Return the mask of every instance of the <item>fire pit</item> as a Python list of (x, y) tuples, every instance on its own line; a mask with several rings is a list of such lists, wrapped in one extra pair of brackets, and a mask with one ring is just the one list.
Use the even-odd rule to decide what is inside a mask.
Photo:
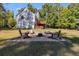
[(61, 35), (61, 31), (59, 29), (59, 31), (54, 33), (50, 32), (46, 32), (42, 33), (41, 32), (37, 33), (32, 30), (28, 31), (30, 32), (26, 32), (23, 34), (20, 29), (19, 31), (20, 33), (22, 38), (24, 39), (27, 38), (40, 37), (45, 37), (55, 39), (62, 39)]
[(37, 37), (38, 36), (39, 37), (43, 37), (44, 36), (43, 33), (38, 33)]
[[(65, 38), (62, 38), (60, 39), (60, 31), (55, 34), (55, 33), (50, 32), (50, 33), (46, 33), (44, 32), (44, 33), (35, 33), (35, 32), (32, 32), (30, 33), (30, 32), (25, 32), (25, 33), (22, 33), (22, 35), (21, 38), (13, 38), (13, 40), (7, 40), (7, 42), (16, 42), (17, 43), (17, 42), (26, 42), (26, 43), (30, 43), (30, 42), (58, 42), (63, 44), (66, 44), (67, 45), (69, 43), (71, 44), (72, 42), (68, 40), (66, 40)], [(49, 38), (49, 35), (51, 36), (51, 38)], [(54, 37), (56, 35), (56, 37)], [(57, 33), (58, 33), (58, 34)]]

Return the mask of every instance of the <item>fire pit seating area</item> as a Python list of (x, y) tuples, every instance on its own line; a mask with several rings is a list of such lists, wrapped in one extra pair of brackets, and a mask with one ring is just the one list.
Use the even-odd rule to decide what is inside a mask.
[(30, 38), (30, 36), (28, 36), (29, 32), (25, 32), (27, 33), (23, 33), (21, 37), (21, 38), (25, 39), (26, 38)]
[[(25, 33), (23, 33), (22, 32), (20, 33), (22, 35), (21, 38), (25, 39), (25, 38), (32, 38), (32, 37), (47, 37), (47, 38), (52, 38), (52, 39), (62, 39), (61, 32), (60, 30), (57, 32), (54, 33), (53, 32), (44, 32), (44, 33), (42, 33), (40, 32), (40, 33), (37, 33), (33, 31), (32, 32), (25, 32)], [(22, 33), (22, 34), (21, 33)]]
[(58, 32), (54, 33), (52, 33), (52, 38), (57, 39), (61, 39), (62, 38), (60, 29)]
[(45, 32), (45, 37), (51, 38), (54, 39), (62, 39), (61, 31), (60, 30), (57, 32)]

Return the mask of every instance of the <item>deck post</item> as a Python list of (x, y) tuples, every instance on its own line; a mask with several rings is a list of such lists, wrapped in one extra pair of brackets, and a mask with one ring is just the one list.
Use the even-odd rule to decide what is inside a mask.
[(22, 33), (20, 28), (19, 27), (19, 32), (21, 37), (22, 37)]

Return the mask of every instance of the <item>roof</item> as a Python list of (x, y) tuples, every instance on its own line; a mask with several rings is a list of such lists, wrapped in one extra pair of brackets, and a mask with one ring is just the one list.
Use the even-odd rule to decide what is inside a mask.
[[(18, 15), (17, 13), (16, 17), (24, 11), (25, 9), (29, 11), (25, 6), (24, 8), (21, 8), (19, 13), (18, 11)], [(33, 12), (30, 11), (32, 14)]]

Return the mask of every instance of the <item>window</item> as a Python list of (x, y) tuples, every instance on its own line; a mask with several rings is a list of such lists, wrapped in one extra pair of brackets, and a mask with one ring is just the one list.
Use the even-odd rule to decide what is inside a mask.
[(24, 19), (24, 16), (21, 16), (21, 19)]

